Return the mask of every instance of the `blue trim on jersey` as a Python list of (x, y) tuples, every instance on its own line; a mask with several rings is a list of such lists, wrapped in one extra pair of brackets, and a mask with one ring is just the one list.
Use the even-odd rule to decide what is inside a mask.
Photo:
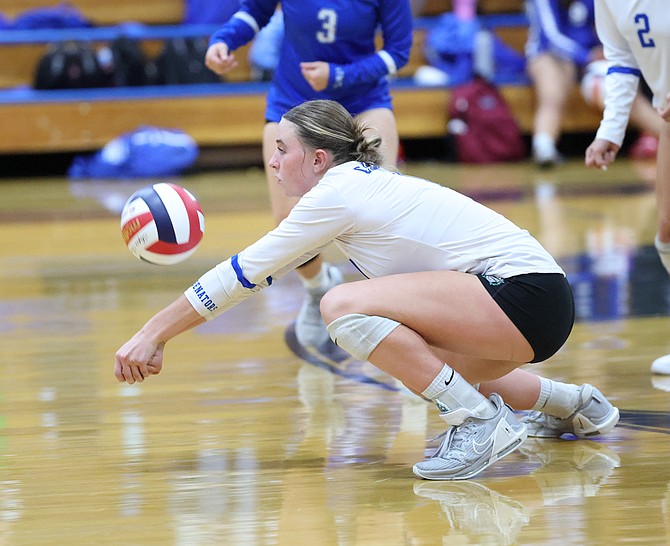
[(143, 199), (149, 208), (153, 217), (157, 229), (159, 241), (177, 244), (176, 234), (169, 214), (166, 207), (158, 193), (151, 187), (147, 187), (136, 192), (133, 197), (133, 200), (139, 198)]
[(627, 74), (636, 76), (641, 79), (642, 75), (640, 70), (635, 68), (618, 66), (613, 66), (608, 69), (607, 73), (608, 75), (614, 73)]
[(231, 264), (236, 274), (238, 281), (242, 284), (243, 288), (252, 289), (256, 287), (256, 285), (252, 283), (245, 278), (240, 265), (239, 266), (239, 261), (238, 254), (231, 257)]
[[(239, 256), (240, 255), (236, 254), (231, 257), (231, 264), (236, 274), (238, 280), (244, 288), (251, 289), (255, 288), (257, 285), (251, 282), (245, 278), (240, 265), (239, 264)], [(270, 275), (266, 279), (268, 285), (272, 285), (273, 279)]]

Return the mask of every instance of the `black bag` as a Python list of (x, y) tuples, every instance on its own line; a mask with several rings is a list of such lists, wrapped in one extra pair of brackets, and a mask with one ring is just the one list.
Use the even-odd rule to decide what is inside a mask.
[(150, 85), (156, 83), (157, 71), (154, 63), (147, 58), (140, 46), (137, 40), (125, 36), (121, 36), (112, 41), (109, 47), (111, 52), (113, 69), (113, 84), (117, 87), (130, 87)]
[(52, 44), (40, 60), (36, 69), (33, 85), (34, 89), (74, 89), (104, 87), (111, 85), (110, 76), (102, 68), (98, 60), (96, 52), (89, 42), (65, 41)]
[(209, 44), (208, 38), (179, 38), (169, 39), (165, 42), (163, 50), (156, 59), (156, 66), (158, 74), (158, 83), (170, 85), (177, 84), (212, 83), (220, 83), (222, 78), (207, 68), (205, 64), (205, 57)]

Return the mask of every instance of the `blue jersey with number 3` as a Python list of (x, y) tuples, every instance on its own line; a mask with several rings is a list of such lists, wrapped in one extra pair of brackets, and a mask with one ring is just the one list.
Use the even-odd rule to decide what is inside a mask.
[(526, 47), (526, 54), (528, 58), (533, 58), (545, 52), (573, 62), (582, 68), (589, 62), (591, 50), (600, 45), (595, 30), (593, 0), (575, 0), (567, 6), (561, 0), (531, 0), (526, 3), (526, 9), (529, 21), (529, 35)]
[[(338, 101), (353, 114), (375, 107), (391, 107), (391, 100), (386, 76), (394, 73), (408, 62), (412, 41), (412, 16), (408, 0), (286, 0), (280, 3), (284, 16), (285, 32), (279, 60), (268, 97), (267, 120), (278, 121), (287, 110), (309, 99), (329, 99)], [(260, 29), (267, 24), (277, 5), (276, 0), (244, 0), (238, 13), (211, 37), (210, 43), (225, 42), (232, 51), (251, 40)], [(300, 62), (322, 61), (330, 64), (328, 88), (320, 92), (315, 92), (301, 74)], [(383, 39), (383, 48), (378, 51), (376, 39), (378, 29)]]

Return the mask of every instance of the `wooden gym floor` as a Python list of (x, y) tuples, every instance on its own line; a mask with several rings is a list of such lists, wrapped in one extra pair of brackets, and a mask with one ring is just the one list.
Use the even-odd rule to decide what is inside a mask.
[[(176, 180), (198, 195), (206, 214), (206, 234), (200, 249), (188, 262), (169, 268), (137, 262), (122, 245), (117, 214), (127, 195), (148, 182), (76, 182), (58, 179), (0, 180), (0, 474), (0, 546), (157, 545), (329, 546), (481, 544), (670, 544), (670, 377), (655, 377), (648, 372), (652, 359), (669, 352), (670, 282), (651, 246), (655, 225), (654, 164), (620, 161), (606, 173), (587, 170), (576, 160), (552, 171), (540, 171), (530, 164), (472, 167), (427, 163), (405, 165), (404, 172), (430, 177), (485, 202), (537, 236), (571, 275), (580, 316), (571, 338), (557, 356), (532, 368), (539, 373), (564, 381), (596, 384), (622, 411), (621, 423), (610, 435), (594, 440), (531, 440), (475, 479), (457, 483), (425, 482), (413, 478), (410, 465), (432, 452), (427, 440), (441, 432), (438, 413), (365, 364), (310, 355), (297, 356), (283, 338), (300, 305), (301, 289), (294, 273), (224, 316), (168, 343), (163, 374), (133, 387), (116, 383), (113, 373), (113, 353), (148, 317), (171, 301), (204, 271), (272, 228), (262, 171), (253, 169), (187, 176)], [(352, 279), (355, 274), (334, 251), (328, 258), (340, 264)]]

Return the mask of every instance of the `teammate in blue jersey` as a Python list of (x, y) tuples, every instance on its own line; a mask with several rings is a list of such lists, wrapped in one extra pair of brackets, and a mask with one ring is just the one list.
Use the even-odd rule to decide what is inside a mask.
[[(308, 101), (286, 113), (276, 128), (276, 148), (270, 161), (278, 188), (300, 200), (281, 224), (250, 246), (205, 273), (172, 304), (155, 315), (116, 353), (115, 374), (118, 380), (134, 383), (162, 371), (164, 344), (173, 337), (232, 308), (310, 258), (334, 242), (366, 278), (332, 288), (320, 302), (332, 341), (361, 361), (367, 361), (402, 382), (410, 390), (435, 403), (449, 428), (434, 456), (413, 466), (416, 477), (437, 480), (469, 479), (515, 449), (527, 435), (556, 438), (567, 432), (583, 437), (606, 433), (616, 425), (620, 414), (594, 386), (562, 383), (539, 377), (520, 366), (550, 358), (566, 341), (574, 322), (574, 300), (564, 272), (549, 253), (528, 232), (487, 207), (442, 185), (380, 168), (379, 139), (335, 101)], [(522, 423), (505, 403), (517, 409), (533, 410)]]
[[(412, 42), (412, 15), (409, 0), (332, 1), (310, 0), (283, 0), (281, 4), (285, 28), (278, 62), (267, 97), (266, 122), (263, 134), (263, 155), (273, 215), (277, 224), (286, 217), (297, 201), (283, 195), (276, 186), (269, 162), (275, 146), (277, 123), (289, 109), (309, 99), (328, 99), (338, 101), (352, 114), (359, 117), (380, 133), (385, 166), (396, 166), (399, 142), (387, 76), (392, 75), (407, 63)], [(270, 20), (277, 6), (277, 0), (243, 0), (240, 8), (227, 23), (212, 36), (205, 60), (208, 67), (222, 76), (237, 64), (233, 51), (251, 40)], [(329, 340), (319, 309), (319, 302), (325, 291), (344, 280), (339, 270), (317, 256), (298, 270), (308, 291), (296, 321), (296, 336), (303, 346), (321, 346)], [(384, 40), (382, 49), (376, 48), (378, 32)]]
[(556, 144), (560, 135), (562, 120), (566, 103), (582, 70), (593, 58), (594, 51), (599, 49), (600, 45), (594, 27), (593, 0), (530, 0), (526, 3), (529, 22), (529, 36), (526, 46), (527, 70), (533, 82), (537, 98), (532, 145), (533, 160), (539, 165), (546, 167), (562, 162), (562, 157), (558, 151)]
[[(655, 244), (664, 267), (670, 272), (670, 10), (667, 3), (649, 0), (595, 0), (596, 29), (604, 48), (604, 55), (608, 63), (608, 71), (605, 80), (605, 108), (600, 126), (593, 142), (586, 151), (585, 165), (604, 169), (613, 162), (622, 144), (632, 105), (637, 92), (640, 77), (643, 76), (653, 93), (653, 104), (662, 120), (657, 157), (656, 191), (658, 215)], [(670, 354), (656, 360), (652, 365), (652, 371), (670, 375)]]

